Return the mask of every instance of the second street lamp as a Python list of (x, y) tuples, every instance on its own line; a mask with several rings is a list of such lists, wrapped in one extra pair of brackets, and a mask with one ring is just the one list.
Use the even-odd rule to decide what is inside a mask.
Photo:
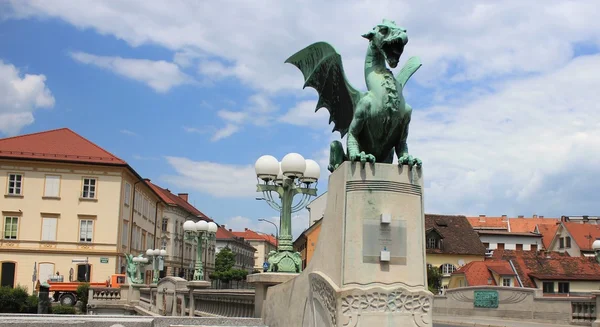
[(193, 277), (193, 281), (200, 281), (204, 280), (204, 274), (202, 262), (202, 243), (206, 240), (211, 240), (214, 238), (218, 228), (214, 222), (207, 222), (203, 220), (196, 222), (189, 220), (184, 223), (183, 228), (189, 241), (195, 239), (197, 242), (197, 248), (195, 266)]
[[(302, 209), (309, 203), (310, 197), (317, 195), (316, 183), (320, 175), (320, 167), (314, 160), (305, 160), (300, 154), (291, 153), (284, 156), (280, 164), (273, 156), (267, 155), (260, 157), (255, 164), (256, 177), (260, 180), (257, 186), (257, 191), (263, 193), (263, 197), (269, 205), (280, 213), (280, 227), (277, 251), (271, 251), (268, 258), (269, 266), (269, 272), (280, 272), (299, 273), (302, 269), (300, 254), (293, 249), (291, 221), (291, 214)], [(293, 197), (298, 194), (302, 194), (302, 198), (297, 204), (293, 205)], [(280, 203), (276, 202), (272, 193), (276, 193), (280, 199)]]

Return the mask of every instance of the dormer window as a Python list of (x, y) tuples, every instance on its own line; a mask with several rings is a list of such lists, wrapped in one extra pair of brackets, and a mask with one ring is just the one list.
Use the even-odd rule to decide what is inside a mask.
[(434, 249), (438, 248), (438, 240), (436, 238), (432, 237), (428, 237), (427, 239), (426, 248), (429, 249)]

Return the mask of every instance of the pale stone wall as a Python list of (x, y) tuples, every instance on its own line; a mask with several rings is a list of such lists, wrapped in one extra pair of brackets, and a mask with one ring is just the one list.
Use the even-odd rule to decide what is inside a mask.
[[(469, 287), (447, 290), (444, 296), (435, 296), (433, 305), (434, 315), (494, 317), (517, 320), (541, 322), (553, 324), (570, 324), (572, 315), (571, 302), (585, 300), (594, 301), (591, 297), (588, 299), (566, 298), (544, 298), (539, 290), (526, 288), (498, 287)], [(474, 290), (494, 290), (498, 292), (499, 303), (498, 308), (478, 308), (474, 307)]]
[(489, 235), (481, 234), (480, 239), (482, 243), (489, 243), (488, 249), (494, 250), (498, 248), (498, 243), (504, 244), (504, 249), (509, 250), (516, 250), (516, 245), (521, 244), (524, 251), (531, 251), (531, 245), (537, 245), (537, 249), (541, 249), (543, 245), (541, 236), (539, 237), (516, 236), (504, 235)]

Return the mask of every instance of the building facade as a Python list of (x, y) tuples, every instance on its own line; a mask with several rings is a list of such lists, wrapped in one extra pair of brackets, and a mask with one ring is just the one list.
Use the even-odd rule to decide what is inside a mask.
[[(197, 250), (197, 243), (196, 239), (186, 237), (183, 227), (184, 222), (188, 220), (192, 220), (196, 222), (202, 220), (209, 222), (213, 220), (189, 203), (189, 197), (187, 193), (172, 194), (170, 190), (161, 187), (148, 180), (146, 181), (161, 198), (165, 204), (159, 227), (161, 231), (160, 246), (168, 252), (165, 258), (165, 266), (164, 275), (181, 277), (190, 280), (193, 276)], [(214, 237), (210, 239), (206, 239), (202, 245), (202, 261), (205, 281), (209, 279), (208, 277), (214, 270), (216, 242)]]
[[(50, 275), (62, 275), (65, 281), (72, 280), (99, 282), (105, 281), (113, 274), (123, 272), (125, 267), (124, 253), (143, 253), (148, 248), (153, 248), (161, 231), (156, 229), (157, 217), (162, 216), (163, 205), (161, 199), (128, 164), (69, 129), (58, 129), (44, 132), (0, 139), (0, 184), (4, 189), (4, 196), (0, 197), (1, 224), (0, 257), (0, 282), (2, 286), (15, 286), (20, 284), (31, 289), (35, 280), (46, 281)], [(150, 266), (141, 272), (146, 280), (152, 279)]]
[(255, 268), (255, 253), (257, 250), (247, 241), (242, 238), (235, 235), (232, 231), (220, 226), (218, 229), (216, 236), (216, 255), (224, 248), (228, 248), (236, 255), (234, 269), (239, 269), (248, 271), (249, 275)]
[(234, 235), (242, 238), (250, 243), (250, 245), (256, 249), (256, 251), (254, 254), (254, 270), (263, 271), (263, 264), (267, 261), (268, 255), (270, 251), (276, 251), (277, 247), (277, 241), (273, 235), (263, 234), (257, 232), (247, 228), (245, 230), (240, 232), (232, 231)]
[(302, 269), (305, 269), (309, 263), (316, 249), (317, 244), (321, 228), (322, 222), (322, 218), (317, 220), (294, 241), (294, 250), (300, 253), (302, 261)]

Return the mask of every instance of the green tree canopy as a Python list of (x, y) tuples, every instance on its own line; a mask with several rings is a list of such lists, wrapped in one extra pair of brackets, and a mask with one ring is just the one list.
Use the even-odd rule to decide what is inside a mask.
[(225, 247), (216, 255), (215, 260), (215, 272), (222, 273), (231, 270), (235, 264), (235, 258), (236, 254), (231, 251), (228, 247)]

